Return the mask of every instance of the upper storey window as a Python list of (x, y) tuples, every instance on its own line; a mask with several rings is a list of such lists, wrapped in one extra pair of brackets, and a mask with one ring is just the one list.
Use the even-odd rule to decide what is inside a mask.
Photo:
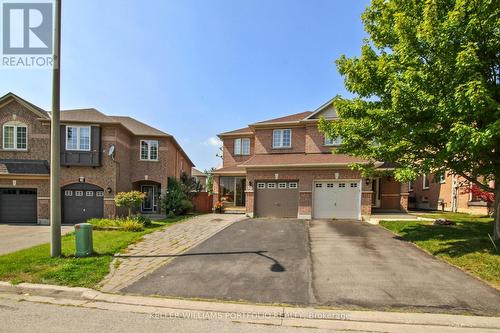
[(292, 138), (291, 129), (276, 129), (274, 130), (273, 131), (273, 142), (272, 144), (273, 148), (291, 148), (292, 144)]
[(340, 146), (342, 143), (342, 138), (339, 136), (335, 138), (330, 138), (330, 137), (325, 135), (325, 142), (324, 140), (326, 146)]
[(234, 155), (250, 155), (250, 139), (248, 138), (238, 138), (234, 140)]
[(91, 147), (90, 140), (91, 140), (90, 135), (91, 131), (89, 126), (66, 126), (66, 150), (89, 151)]
[(141, 140), (140, 143), (140, 160), (158, 161), (158, 141), (156, 140)]
[(27, 150), (27, 126), (23, 124), (19, 123), (6, 123), (3, 127), (3, 149), (8, 150)]

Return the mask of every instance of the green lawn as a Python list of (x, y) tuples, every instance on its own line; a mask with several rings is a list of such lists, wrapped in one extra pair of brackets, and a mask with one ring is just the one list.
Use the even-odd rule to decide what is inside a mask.
[(484, 217), (460, 213), (426, 213), (418, 216), (433, 218), (446, 218), (457, 223), (452, 226), (434, 226), (431, 221), (380, 221), (381, 225), (399, 235), (404, 239), (412, 242), (429, 253), (465, 270), (500, 289), (500, 251), (496, 250), (487, 235), (493, 233), (493, 219)]
[(187, 218), (182, 216), (155, 222), (144, 230), (139, 232), (117, 231), (93, 231), (93, 240), (95, 255), (91, 257), (79, 258), (74, 257), (75, 247), (74, 233), (62, 237), (62, 243), (63, 256), (59, 258), (50, 258), (50, 249), (49, 244), (45, 244), (8, 254), (0, 257), (0, 280), (16, 283), (26, 282), (72, 286), (87, 287), (93, 288), (108, 274), (110, 265), (114, 254), (121, 251), (131, 244), (141, 240), (144, 235), (178, 222)]

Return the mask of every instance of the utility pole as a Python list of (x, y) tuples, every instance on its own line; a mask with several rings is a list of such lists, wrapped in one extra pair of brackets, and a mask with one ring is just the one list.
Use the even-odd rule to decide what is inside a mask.
[(51, 152), (50, 175), (50, 213), (51, 235), (51, 244), (50, 249), (52, 258), (61, 256), (61, 200), (59, 178), (60, 180), (60, 75), (61, 27), (61, 0), (55, 0), (55, 17), (54, 21), (53, 50), (53, 68), (52, 107), (51, 130)]

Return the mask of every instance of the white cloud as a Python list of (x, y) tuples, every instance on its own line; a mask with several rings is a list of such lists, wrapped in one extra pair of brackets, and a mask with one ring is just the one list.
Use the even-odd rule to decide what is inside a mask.
[(222, 141), (219, 138), (215, 137), (210, 137), (203, 143), (206, 145), (217, 147), (220, 147), (222, 145)]

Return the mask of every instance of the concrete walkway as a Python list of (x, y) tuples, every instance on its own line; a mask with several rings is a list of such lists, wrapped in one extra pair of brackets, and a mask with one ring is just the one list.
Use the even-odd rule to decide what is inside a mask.
[[(30, 224), (0, 224), (0, 255), (6, 254), (45, 243), (49, 243), (50, 239), (50, 226)], [(71, 232), (75, 229), (73, 226), (65, 225), (61, 227), (63, 235)]]
[(246, 219), (244, 215), (218, 214), (207, 214), (194, 217), (184, 222), (176, 224), (156, 232), (146, 235), (143, 240), (139, 243), (131, 245), (124, 253), (115, 255), (115, 259), (111, 264), (111, 271), (101, 284), (101, 290), (108, 292), (117, 292), (144, 277), (166, 263), (170, 261), (178, 255), (199, 244), (235, 222)]

